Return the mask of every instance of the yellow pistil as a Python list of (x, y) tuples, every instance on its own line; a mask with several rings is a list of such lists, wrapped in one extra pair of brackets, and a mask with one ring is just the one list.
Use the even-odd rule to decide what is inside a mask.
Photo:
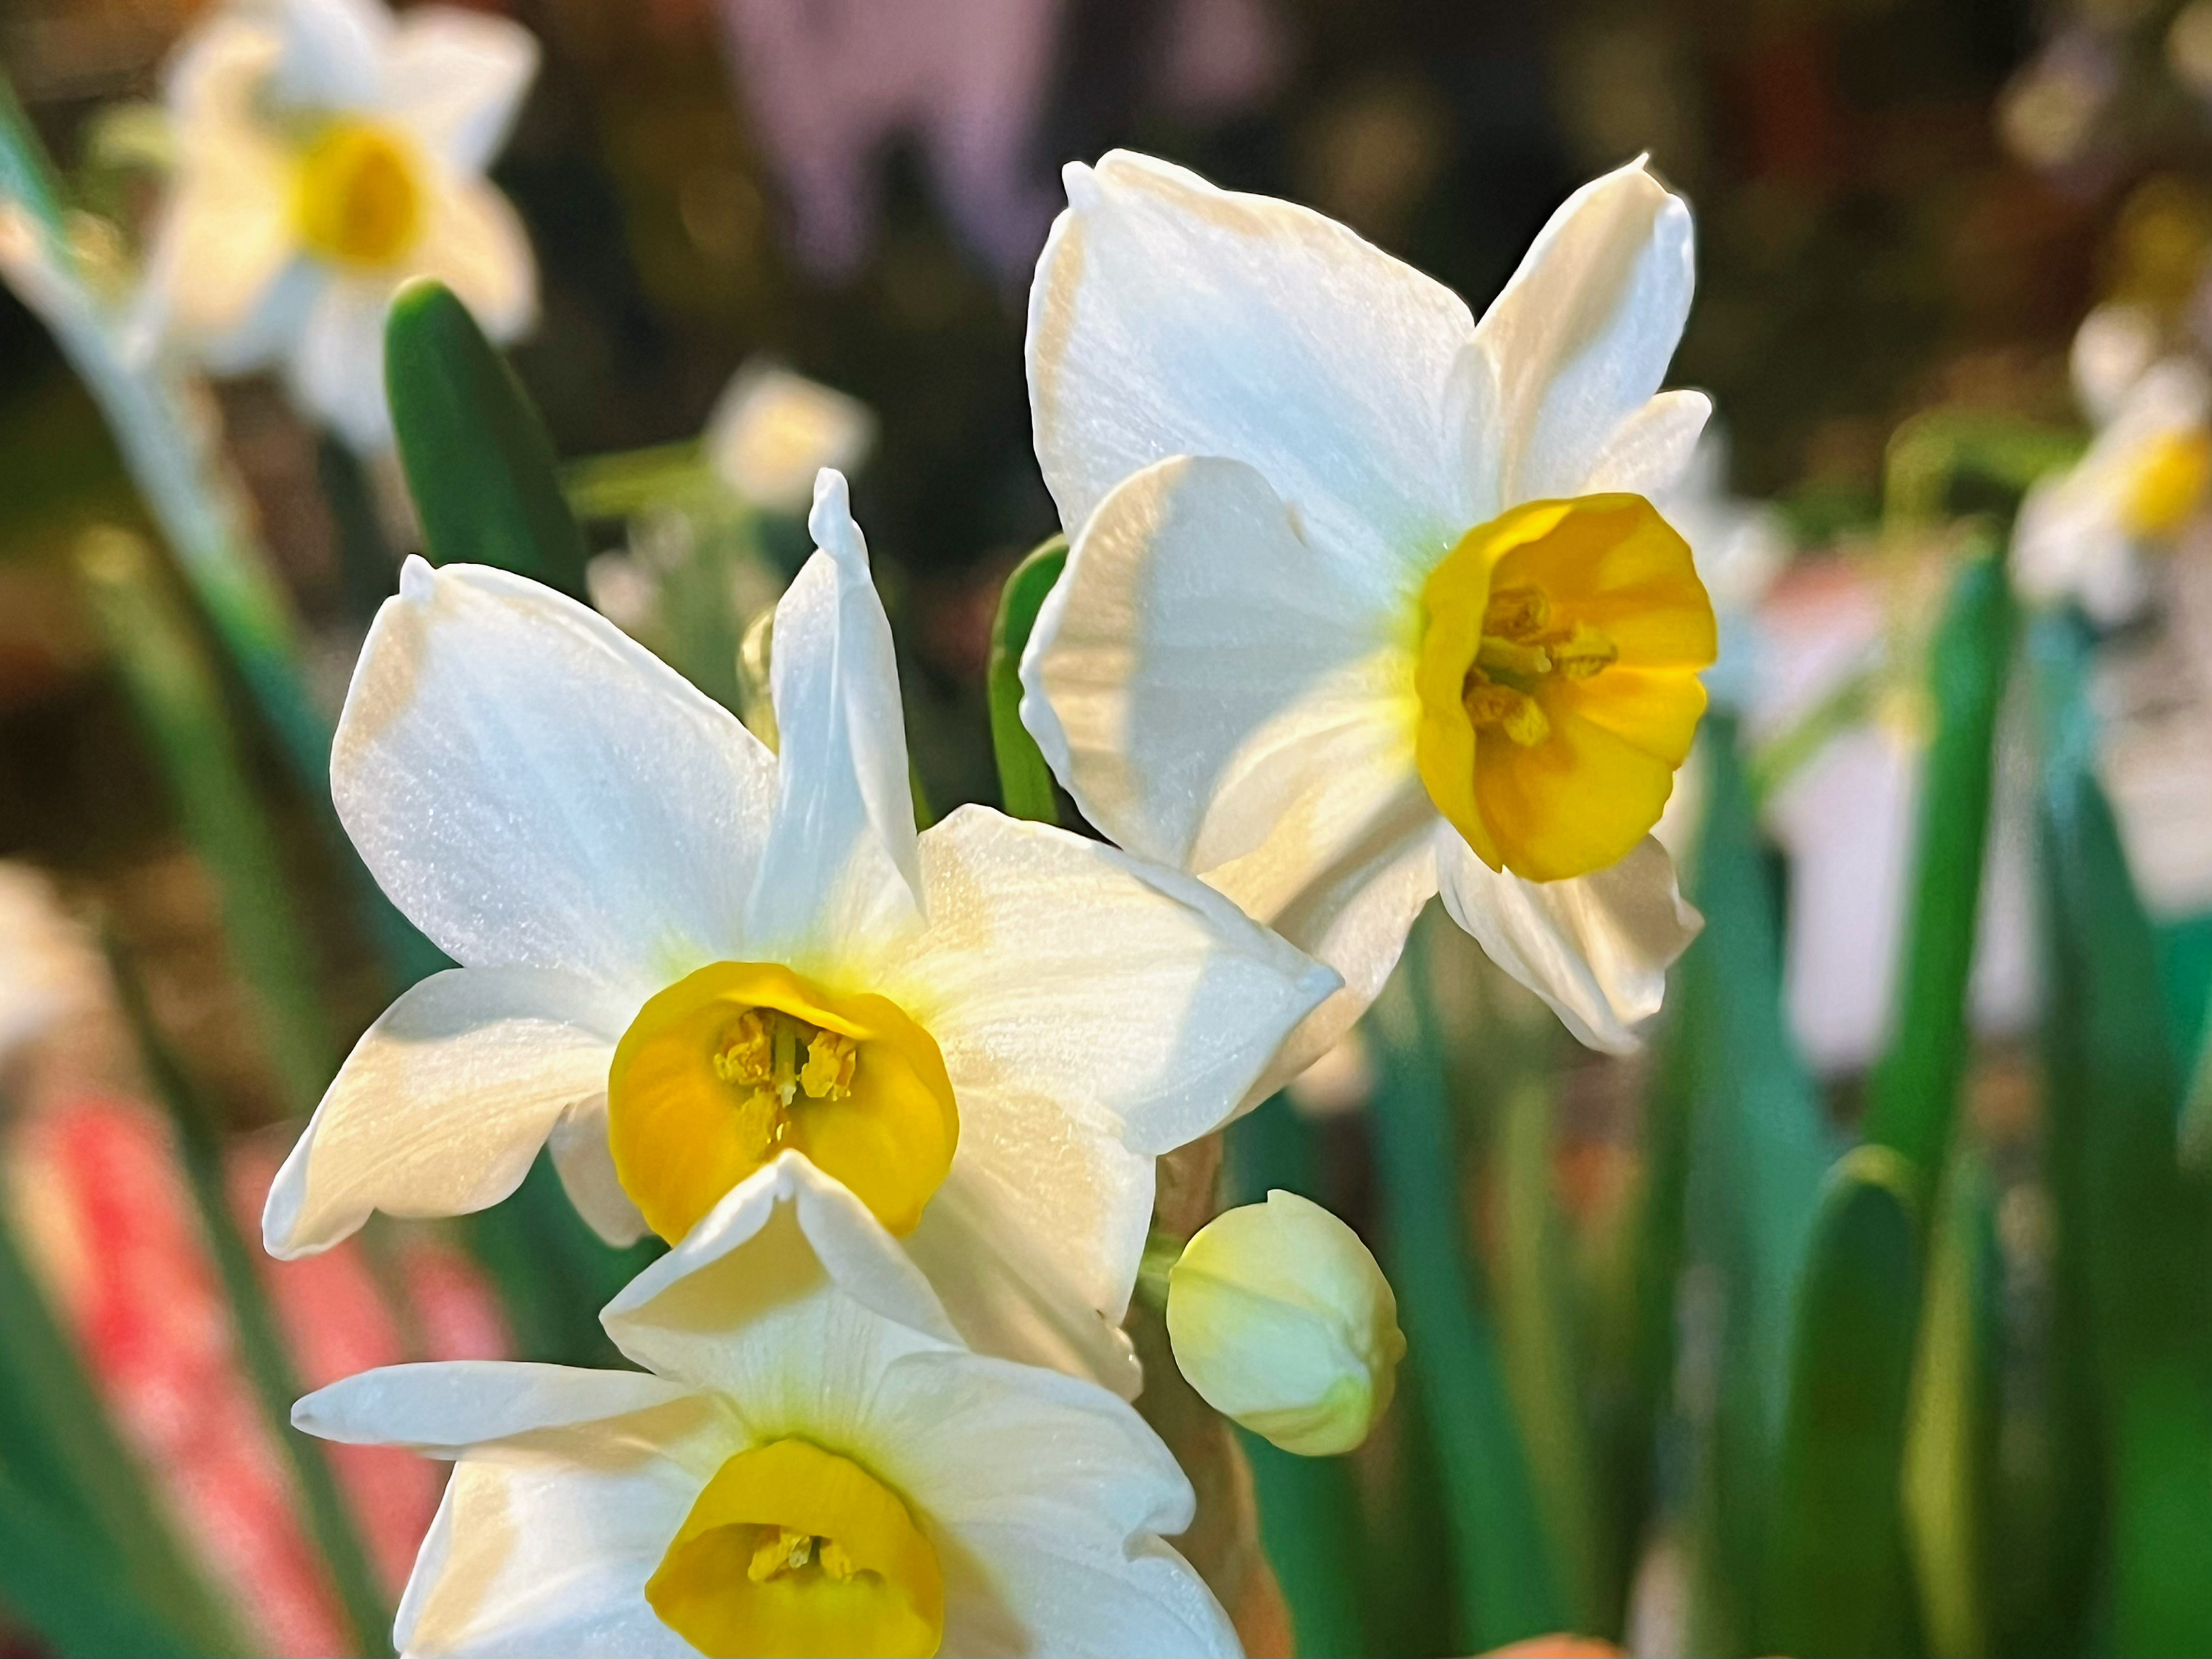
[(1713, 661), (1717, 642), (1713, 613), (1685, 543), (1642, 497), (1607, 495), (1525, 504), (1467, 533), (1431, 573), (1422, 594), (1423, 628), (1415, 680), (1420, 711), (1416, 763), (1432, 801), (1486, 864), (1541, 881), (1602, 869), (1626, 854), (1657, 820), (1705, 704), (1698, 674)]
[(332, 263), (362, 270), (386, 268), (398, 261), (416, 242), (423, 225), (424, 192), (422, 164), (405, 139), (381, 127), (356, 120), (337, 119), (325, 125), (300, 154), (294, 185), (293, 211), (298, 235), (307, 250)]
[(727, 1460), (702, 1490), (645, 1588), (645, 1596), (661, 1621), (710, 1659), (728, 1656), (931, 1656), (943, 1639), (943, 1589), (936, 1552), (899, 1497), (856, 1461), (805, 1442), (788, 1438), (755, 1448)]
[(730, 1190), (786, 1149), (798, 1150), (852, 1191), (895, 1234), (910, 1232), (948, 1170), (957, 1138), (958, 1115), (941, 1054), (931, 1035), (884, 997), (833, 992), (778, 964), (718, 963), (694, 973), (648, 1000), (619, 1043), (608, 1076), (609, 1131), (617, 1174), (651, 1227), (672, 1243), (681, 1238)]
[(2145, 540), (2165, 540), (2178, 532), (2197, 509), (2212, 483), (2212, 435), (2199, 428), (2165, 435), (2148, 445), (2135, 467), (2121, 515), (2129, 534)]

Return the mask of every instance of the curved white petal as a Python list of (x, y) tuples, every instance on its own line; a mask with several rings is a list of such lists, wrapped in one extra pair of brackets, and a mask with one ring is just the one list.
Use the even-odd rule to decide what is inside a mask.
[(1486, 868), (1450, 827), (1439, 822), (1436, 833), (1443, 898), (1451, 916), (1479, 942), (1493, 961), (1550, 1004), (1574, 1035), (1587, 1046), (1613, 1052), (1631, 1052), (1638, 1045), (1635, 1028), (1662, 1005), (1667, 968), (1696, 936), (1703, 919), (1679, 894), (1670, 858), (1656, 840), (1648, 837), (1618, 863), (1591, 875), (1543, 884)]
[(537, 268), (527, 232), (512, 204), (497, 188), (478, 178), (458, 177), (443, 180), (430, 193), (428, 221), (420, 242), (407, 254), (406, 276), (434, 278), (447, 284), (465, 304), (489, 339), (507, 342), (525, 334), (534, 326), (538, 313)]
[(274, 67), (283, 50), (283, 40), (266, 18), (253, 16), (239, 9), (223, 8), (184, 34), (161, 71), (161, 92), (179, 142), (188, 143), (210, 120), (234, 125), (251, 117), (255, 92)]
[(609, 1142), (606, 1099), (603, 1092), (569, 1108), (554, 1125), (547, 1144), (568, 1200), (604, 1241), (619, 1249), (637, 1242), (649, 1230), (641, 1211), (620, 1182)]
[(1042, 609), (1024, 656), (1022, 716), (1088, 819), (1130, 851), (1200, 873), (1266, 846), (1278, 865), (1318, 870), (1356, 839), (1413, 772), (1412, 666), (1399, 637), (1414, 591), (1377, 597), (1308, 541), (1267, 479), (1243, 462), (1183, 456), (1145, 469), (1114, 489), (1075, 539), (1066, 570)]
[(561, 1114), (604, 1089), (611, 1050), (632, 1010), (576, 976), (527, 968), (461, 968), (434, 974), (404, 992), (357, 1043), (277, 1175), (264, 1209), (264, 1240), (270, 1254), (288, 1259), (323, 1250), (354, 1232), (374, 1209), (401, 1216), (447, 1216), (480, 1211), (514, 1192)]
[(960, 1141), (954, 1168), (988, 1186), (993, 1204), (1022, 1235), (1000, 1246), (1046, 1257), (1109, 1319), (1119, 1321), (1133, 1283), (1151, 1208), (1150, 1156), (1187, 1143), (1227, 1120), (1292, 1028), (1335, 987), (1336, 979), (1200, 883), (1079, 836), (971, 806), (955, 813), (921, 839), (929, 928), (878, 969), (883, 990), (929, 1030), (943, 1052), (960, 1110)]
[(1690, 465), (1711, 413), (1711, 399), (1694, 389), (1660, 392), (1620, 424), (1597, 458), (1581, 487), (1589, 493), (1624, 491), (1656, 498), (1676, 485)]
[(480, 174), (503, 146), (539, 64), (538, 42), (527, 29), (503, 16), (441, 5), (416, 6), (399, 16), (381, 62), (379, 103), (384, 111), (451, 168)]
[(374, 107), (378, 97), (380, 66), (393, 31), (392, 15), (380, 0), (273, 0), (266, 8), (283, 43), (272, 89), (279, 102), (319, 110), (365, 111)]
[(561, 968), (598, 978), (642, 998), (698, 966), (735, 955), (744, 897), (766, 839), (775, 760), (734, 718), (594, 613), (534, 582), (483, 566), (432, 567), (414, 558), (370, 631), (340, 723), (332, 755), (333, 796), (350, 836), (384, 888), (417, 925), (462, 963)]
[(894, 1363), (878, 1383), (869, 1428), (881, 1448), (882, 1473), (915, 1498), (955, 1547), (939, 1551), (947, 1576), (945, 1650), (1065, 1655), (1233, 1655), (1240, 1651), (1226, 1617), (1195, 1574), (1158, 1537), (1186, 1529), (1195, 1510), (1191, 1487), (1166, 1448), (1131, 1408), (1097, 1388), (1030, 1368), (957, 1352), (915, 1353)]
[(811, 1400), (832, 1412), (851, 1410), (850, 1401), (836, 1400), (857, 1354), (878, 1366), (902, 1351), (951, 1345), (957, 1339), (927, 1279), (857, 1199), (799, 1155), (787, 1152), (735, 1188), (679, 1244), (633, 1281), (602, 1312), (602, 1324), (627, 1357), (655, 1372), (729, 1396), (750, 1424), (783, 1422)]
[(746, 908), (748, 937), (799, 967), (837, 966), (853, 941), (902, 930), (918, 920), (920, 886), (913, 802), (897, 674), (889, 625), (870, 575), (865, 541), (851, 516), (844, 477), (826, 467), (819, 475), (809, 526), (818, 549), (786, 592), (775, 612), (771, 656), (772, 691), (779, 741), (780, 788), (773, 826)]
[(391, 426), (383, 378), (383, 342), (386, 315), (396, 285), (386, 278), (342, 274), (323, 265), (322, 277), (307, 306), (290, 347), (285, 374), (295, 400), (358, 452), (370, 453), (389, 446)]
[(1031, 288), (1026, 356), (1037, 454), (1068, 531), (1079, 531), (1110, 489), (1132, 473), (1170, 455), (1206, 454), (1255, 466), (1296, 510), (1315, 545), (1354, 566), (1364, 580), (1388, 587), (1407, 560), (1432, 558), (1467, 526), (1449, 522), (1459, 462), (1444, 416), (1454, 361), (1473, 324), (1458, 296), (1317, 213), (1279, 200), (1220, 191), (1182, 168), (1116, 150), (1091, 168), (1073, 164), (1064, 171), (1070, 205), (1055, 223)]
[(1580, 494), (1619, 429), (1657, 392), (1687, 317), (1693, 281), (1692, 233), (1688, 207), (1659, 184), (1639, 160), (1583, 186), (1555, 213), (1476, 329), (1475, 340), (1495, 369), (1499, 445), (1493, 451), (1501, 503)]
[(290, 1413), (295, 1427), (329, 1442), (404, 1446), (437, 1457), (453, 1459), (479, 1446), (539, 1431), (568, 1429), (698, 1399), (686, 1385), (647, 1373), (590, 1369), (543, 1363), (477, 1360), (400, 1364), (360, 1372), (300, 1399)]
[[(156, 223), (147, 265), (147, 287), (162, 327), (219, 373), (242, 372), (269, 362), (295, 331), (302, 314), (296, 290), (282, 296), (276, 292), (296, 265), (299, 252), (289, 210), (290, 163), (279, 147), (241, 121), (210, 120), (180, 137), (180, 153), (172, 187)], [(277, 327), (272, 312), (280, 312), (291, 326)], [(287, 308), (275, 306), (281, 296), (293, 302)]]

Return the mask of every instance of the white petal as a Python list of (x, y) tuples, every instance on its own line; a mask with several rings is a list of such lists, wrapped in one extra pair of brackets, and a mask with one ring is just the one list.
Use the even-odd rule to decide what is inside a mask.
[(1657, 393), (1619, 425), (1595, 463), (1583, 486), (1589, 493), (1626, 491), (1654, 498), (1676, 484), (1690, 464), (1711, 412), (1711, 400), (1700, 391), (1678, 390)]
[(447, 1216), (480, 1211), (514, 1192), (561, 1114), (604, 1089), (612, 1048), (631, 1012), (591, 982), (571, 975), (526, 968), (461, 968), (434, 974), (404, 992), (357, 1043), (270, 1187), (263, 1219), (265, 1247), (280, 1259), (313, 1253), (352, 1234), (374, 1209), (401, 1216)]
[(465, 173), (480, 173), (501, 149), (538, 66), (538, 45), (529, 31), (503, 16), (438, 5), (415, 7), (398, 18), (381, 64), (380, 107), (448, 166)]
[(816, 1394), (832, 1413), (850, 1409), (851, 1402), (827, 1397), (849, 1389), (842, 1379), (855, 1353), (880, 1364), (901, 1351), (951, 1345), (957, 1339), (923, 1276), (856, 1198), (799, 1155), (787, 1152), (734, 1188), (673, 1250), (647, 1268), (602, 1310), (602, 1323), (627, 1357), (655, 1372), (720, 1393), (738, 1403), (748, 1420), (781, 1420)]
[(817, 547), (775, 610), (771, 657), (772, 691), (779, 740), (780, 790), (772, 833), (747, 907), (748, 937), (801, 968), (837, 960), (854, 939), (902, 930), (917, 920), (920, 891), (911, 784), (890, 630), (870, 576), (865, 540), (852, 519), (843, 476), (826, 468), (820, 473), (809, 526)]
[(1638, 1045), (1634, 1027), (1657, 1011), (1662, 1001), (1667, 968), (1696, 936), (1703, 919), (1679, 895), (1671, 862), (1663, 848), (1649, 836), (1618, 863), (1591, 875), (1543, 884), (1487, 869), (1449, 826), (1439, 824), (1436, 834), (1443, 896), (1448, 911), (1483, 947), (1493, 961), (1550, 1004), (1577, 1038), (1589, 1046), (1614, 1052), (1631, 1052)]
[(591, 1424), (698, 1399), (685, 1385), (647, 1374), (501, 1361), (458, 1361), (387, 1366), (356, 1374), (300, 1399), (291, 1411), (293, 1425), (320, 1438), (338, 1442), (397, 1445), (450, 1460), (481, 1445), (531, 1433)]
[(408, 916), (454, 958), (471, 966), (500, 964), (570, 969), (648, 996), (697, 967), (735, 955), (742, 902), (765, 841), (775, 760), (734, 718), (594, 613), (528, 580), (477, 566), (432, 567), (410, 559), (399, 594), (380, 610), (358, 664), (333, 749), (333, 794), (341, 816), (371, 871)]
[(547, 1142), (565, 1192), (576, 1210), (606, 1243), (619, 1249), (637, 1242), (649, 1230), (640, 1210), (620, 1183), (609, 1143), (606, 1100), (603, 1092), (575, 1105), (556, 1122)]
[[(160, 309), (160, 322), (220, 373), (240, 372), (268, 362), (289, 336), (264, 318), (298, 253), (289, 209), (292, 168), (279, 147), (242, 122), (210, 119), (180, 134), (178, 167), (155, 227), (147, 268), (148, 287)], [(295, 328), (302, 313), (295, 302), (289, 317)]]
[(1200, 873), (1267, 845), (1278, 864), (1317, 869), (1331, 862), (1413, 774), (1412, 665), (1398, 637), (1415, 593), (1375, 595), (1307, 540), (1266, 478), (1237, 461), (1181, 457), (1144, 470), (1112, 491), (1074, 540), (1066, 570), (1043, 606), (1024, 653), (1023, 717), (1087, 819), (1129, 851)]
[(272, 14), (283, 43), (273, 89), (279, 102), (318, 109), (365, 111), (374, 107), (379, 92), (380, 70), (393, 27), (392, 15), (380, 0), (275, 0)]
[(429, 217), (420, 243), (407, 254), (407, 276), (434, 278), (447, 284), (465, 304), (489, 339), (499, 341), (512, 340), (528, 332), (537, 320), (538, 303), (536, 265), (526, 230), (512, 204), (495, 186), (478, 179), (456, 178), (443, 180), (430, 192)]
[(1128, 1406), (1094, 1387), (1029, 1368), (953, 1351), (910, 1355), (892, 1364), (878, 1385), (870, 1430), (877, 1437), (884, 1476), (914, 1497), (957, 1547), (939, 1553), (947, 1571), (946, 1651), (1004, 1651), (1060, 1656), (1237, 1654), (1228, 1620), (1197, 1577), (1158, 1536), (1188, 1527), (1195, 1508), (1189, 1485), (1167, 1449)]
[(1619, 428), (1656, 393), (1686, 319), (1693, 281), (1692, 235), (1688, 208), (1658, 184), (1640, 160), (1583, 186), (1554, 214), (1477, 329), (1475, 339), (1496, 372), (1498, 418), (1507, 436), (1498, 497), (1504, 503), (1579, 494)]
[(1150, 1213), (1151, 1173), (1137, 1161), (1185, 1144), (1226, 1121), (1293, 1027), (1335, 987), (1336, 979), (1198, 882), (1085, 839), (971, 806), (955, 813), (921, 839), (929, 927), (908, 952), (880, 967), (883, 990), (928, 1029), (942, 1049), (961, 1113), (956, 1167), (988, 1183), (1006, 1218), (1021, 1223), (1020, 1248), (1049, 1259), (1111, 1320), (1124, 1313)]
[(330, 273), (326, 274), (310, 301), (287, 364), (287, 377), (295, 400), (357, 451), (370, 454), (391, 443), (391, 428), (383, 378), (383, 340), (385, 320), (395, 285), (387, 279)]
[(234, 125), (252, 119), (255, 95), (283, 52), (282, 38), (266, 18), (252, 15), (239, 9), (221, 8), (183, 36), (161, 70), (161, 94), (180, 143), (192, 143), (198, 131), (211, 120)]
[(1323, 217), (1284, 201), (1218, 191), (1187, 170), (1118, 150), (1091, 168), (1074, 164), (1064, 173), (1071, 205), (1053, 228), (1031, 292), (1026, 355), (1037, 453), (1065, 524), (1073, 534), (1122, 478), (1177, 454), (1228, 457), (1255, 466), (1296, 510), (1315, 544), (1386, 582), (1407, 559), (1431, 558), (1467, 526), (1449, 522), (1459, 464), (1444, 414), (1454, 360), (1473, 323), (1458, 296)]

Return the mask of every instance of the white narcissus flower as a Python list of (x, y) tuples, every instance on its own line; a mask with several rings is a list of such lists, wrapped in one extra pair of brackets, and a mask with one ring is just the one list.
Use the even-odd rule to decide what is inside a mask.
[(1559, 211), (1479, 326), (1456, 296), (1316, 213), (1274, 199), (1220, 192), (1180, 168), (1121, 151), (1066, 172), (1069, 200), (1037, 267), (1027, 351), (1037, 454), (1073, 540), (1066, 573), (1041, 613), (1024, 659), (1022, 717), (1088, 819), (1127, 850), (1192, 871), (1343, 974), (1346, 989), (1296, 1037), (1262, 1086), (1296, 1074), (1357, 1017), (1389, 974), (1414, 917), (1433, 894), (1503, 967), (1545, 997), (1583, 1042), (1618, 1050), (1661, 1002), (1666, 967), (1695, 933), (1665, 853), (1650, 837), (1705, 704), (1697, 675), (1715, 655), (1714, 617), (1686, 546), (1645, 499), (1680, 473), (1710, 411), (1701, 393), (1658, 391), (1692, 297), (1689, 211), (1638, 162), (1586, 186)]
[(326, 1439), (407, 1446), (457, 1463), (402, 1601), (393, 1637), (399, 1651), (419, 1656), (850, 1654), (1235, 1656), (1239, 1644), (1217, 1601), (1163, 1537), (1190, 1525), (1194, 1497), (1168, 1450), (1129, 1406), (1095, 1385), (962, 1348), (926, 1282), (858, 1202), (788, 1153), (734, 1190), (685, 1241), (629, 1285), (602, 1314), (608, 1333), (643, 1372), (607, 1372), (494, 1361), (406, 1365), (362, 1373), (299, 1401), (295, 1424)]
[(396, 288), (412, 277), (434, 277), (451, 287), (495, 340), (519, 336), (536, 316), (536, 274), (526, 234), (509, 203), (483, 175), (505, 139), (538, 64), (536, 42), (506, 18), (432, 4), (394, 18), (380, 0), (234, 0), (215, 8), (183, 42), (167, 72), (165, 93), (176, 137), (175, 171), (149, 255), (146, 304), (155, 320), (215, 373), (239, 373), (281, 363), (297, 400), (358, 448), (374, 448), (390, 441), (381, 361), (386, 312)]
[(270, 1192), (264, 1238), (280, 1257), (325, 1248), (379, 1210), (414, 1217), (469, 1212), (506, 1197), (547, 1140), (578, 1207), (611, 1240), (633, 1239), (647, 1223), (672, 1243), (777, 1150), (801, 1150), (903, 1238), (974, 1347), (1135, 1384), (1120, 1331), (1152, 1211), (1154, 1158), (1224, 1122), (1287, 1034), (1337, 981), (1200, 883), (1059, 830), (966, 808), (917, 837), (891, 639), (840, 475), (824, 472), (810, 525), (819, 547), (776, 609), (771, 680), (781, 755), (596, 613), (507, 573), (411, 561), (370, 631), (341, 721), (331, 765), (337, 810), (368, 867), (407, 917), (461, 964), (404, 994), (356, 1047)]
[(702, 448), (713, 472), (742, 499), (769, 512), (795, 514), (806, 509), (818, 471), (825, 467), (848, 474), (864, 460), (875, 442), (878, 422), (872, 412), (858, 400), (770, 362), (755, 361), (738, 369), (718, 400), (702, 437)]
[(2136, 308), (2107, 305), (2091, 314), (2077, 333), (2071, 360), (2076, 394), (2097, 429), (2087, 451), (2072, 467), (2035, 485), (2021, 504), (2011, 549), (2011, 570), (2018, 591), (2037, 604), (2077, 603), (2094, 621), (2110, 625), (2132, 619), (2149, 602), (2151, 589), (2143, 556), (2168, 546), (2203, 509), (2212, 479), (2212, 381), (2199, 364), (2180, 357), (2158, 357), (2156, 321)]

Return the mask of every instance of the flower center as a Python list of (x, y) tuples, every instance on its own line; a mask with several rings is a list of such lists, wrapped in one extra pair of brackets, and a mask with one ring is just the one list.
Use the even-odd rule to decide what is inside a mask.
[(672, 1242), (681, 1239), (731, 1189), (787, 1149), (799, 1151), (855, 1194), (893, 1233), (909, 1233), (948, 1170), (957, 1137), (957, 1111), (940, 1052), (929, 1034), (884, 997), (833, 992), (781, 965), (722, 962), (701, 969), (649, 999), (617, 1045), (608, 1080), (610, 1140), (619, 1179), (654, 1231)]
[(702, 1490), (644, 1590), (659, 1619), (710, 1659), (728, 1656), (930, 1656), (937, 1652), (943, 1632), (943, 1586), (935, 1552), (900, 1498), (858, 1464), (803, 1441), (787, 1438), (752, 1449), (726, 1461)]
[(2143, 540), (2165, 539), (2178, 532), (2197, 509), (2212, 480), (2212, 435), (2198, 428), (2166, 435), (2151, 443), (2136, 467), (2121, 515), (2130, 534)]
[(1657, 820), (1705, 704), (1698, 674), (1715, 659), (1714, 614), (1686, 544), (1644, 498), (1626, 494), (1527, 503), (1467, 533), (1431, 574), (1422, 593), (1422, 633), (1415, 680), (1420, 709), (1416, 763), (1432, 801), (1486, 863), (1536, 881), (1559, 880), (1604, 868), (1626, 854)]
[(424, 194), (418, 161), (403, 138), (368, 123), (341, 119), (325, 125), (300, 156), (294, 190), (294, 217), (300, 239), (311, 252), (332, 263), (365, 269), (389, 266), (411, 248), (421, 229)]

